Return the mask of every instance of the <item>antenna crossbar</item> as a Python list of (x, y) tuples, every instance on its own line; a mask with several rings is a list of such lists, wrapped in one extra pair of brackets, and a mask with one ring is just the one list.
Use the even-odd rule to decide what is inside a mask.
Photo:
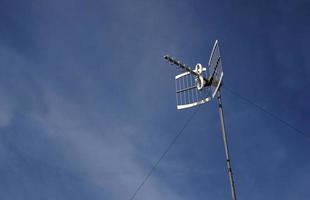
[(177, 90), (176, 93), (180, 93), (183, 92), (197, 88), (196, 86), (191, 86), (193, 87), (189, 87), (179, 90)]

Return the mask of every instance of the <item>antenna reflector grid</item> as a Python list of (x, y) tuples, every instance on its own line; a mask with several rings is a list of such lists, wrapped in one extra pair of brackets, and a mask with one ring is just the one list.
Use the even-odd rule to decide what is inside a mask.
[[(189, 72), (185, 72), (180, 74), (175, 77), (176, 93), (177, 110), (178, 109), (183, 109), (193, 107), (207, 102), (211, 100), (211, 92), (210, 87), (205, 87), (199, 90), (197, 88), (197, 77), (192, 74)], [(204, 68), (203, 71), (206, 72), (206, 68)]]
[(223, 76), (223, 73), (221, 59), (218, 40), (216, 40), (211, 53), (208, 66), (209, 72), (209, 78), (207, 79), (211, 80), (211, 84), (212, 98), (214, 98), (221, 84)]

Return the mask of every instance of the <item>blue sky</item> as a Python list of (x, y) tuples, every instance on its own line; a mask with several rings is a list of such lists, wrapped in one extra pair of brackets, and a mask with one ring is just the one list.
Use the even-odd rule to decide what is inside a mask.
[[(164, 54), (171, 54), (191, 66), (197, 63), (207, 64), (214, 40), (219, 39), (223, 64), (225, 86), (239, 93), (302, 130), (309, 136), (310, 60), (309, 56), (310, 36), (310, 2), (301, 0), (291, 1), (210, 1), (142, 0), (38, 1), (15, 1), (1, 0), (0, 8), (0, 198), (6, 200), (33, 199), (103, 199), (112, 200), (129, 199), (144, 177), (194, 110), (176, 111), (174, 77), (178, 71), (163, 61)], [(223, 90), (222, 94), (238, 198), (259, 200), (289, 199), (307, 200), (310, 195), (310, 140), (295, 132), (283, 124)], [(229, 199), (230, 194), (216, 101), (203, 106), (172, 149), (162, 161), (152, 176), (137, 195), (136, 200), (172, 200)]]

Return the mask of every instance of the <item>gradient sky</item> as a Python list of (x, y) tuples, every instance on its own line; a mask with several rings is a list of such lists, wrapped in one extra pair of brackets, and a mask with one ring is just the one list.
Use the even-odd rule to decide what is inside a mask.
[[(223, 102), (238, 199), (265, 200), (308, 200), (310, 195), (310, 136), (309, 130), (310, 108), (309, 104), (310, 94), (310, 2), (305, 0), (279, 1), (259, 0), (255, 1), (237, 0), (200, 1), (178, 0), (80, 0), (22, 1), (0, 0), (0, 199), (7, 200), (69, 200), (101, 199), (108, 200), (128, 200), (151, 168), (194, 110), (176, 111), (175, 100), (174, 76), (178, 71), (166, 63), (162, 57), (169, 53), (192, 67), (199, 62), (206, 65), (215, 39), (219, 39), (223, 65), (225, 86), (269, 110), (300, 129), (309, 136), (305, 137), (226, 91), (222, 91)], [(230, 194), (216, 101), (202, 106), (198, 113), (148, 181), (136, 196), (136, 200), (203, 200), (208, 199), (225, 200), (230, 198)]]

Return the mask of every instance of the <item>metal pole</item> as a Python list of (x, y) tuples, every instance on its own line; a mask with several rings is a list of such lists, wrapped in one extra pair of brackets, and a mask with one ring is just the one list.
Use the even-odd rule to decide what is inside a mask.
[(220, 90), (218, 90), (217, 95), (219, 111), (221, 123), (222, 135), (224, 143), (226, 159), (227, 168), (230, 182), (230, 186), (231, 190), (232, 200), (236, 200), (236, 195), (234, 183), (233, 174), (230, 159), (228, 144), (227, 140), (226, 131), (224, 120), (224, 116), (222, 103), (221, 98)]

